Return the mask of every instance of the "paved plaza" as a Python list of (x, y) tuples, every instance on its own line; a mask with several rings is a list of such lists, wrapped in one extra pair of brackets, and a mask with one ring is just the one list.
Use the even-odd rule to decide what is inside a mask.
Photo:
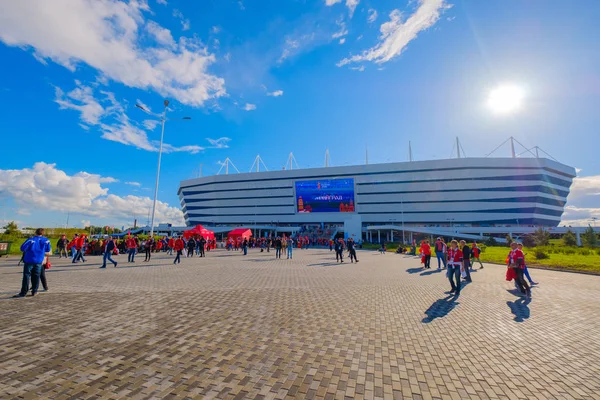
[(101, 257), (90, 257), (84, 265), (56, 260), (48, 275), (50, 290), (33, 298), (11, 299), (20, 288), (21, 270), (16, 264), (17, 258), (0, 259), (0, 398), (5, 399), (95, 399), (224, 398), (270, 399), (274, 398), (387, 399), (600, 399), (600, 277), (531, 269), (532, 277), (539, 282), (529, 304), (513, 293), (502, 266), (489, 265), (473, 274), (473, 280), (456, 299), (445, 293), (450, 287), (442, 272), (421, 270), (418, 258), (362, 251), (358, 253), (360, 264), (337, 264), (329, 250), (294, 250), (294, 260), (275, 260), (274, 254), (251, 250), (248, 256), (221, 250), (210, 252), (206, 259), (184, 259), (180, 265), (173, 265), (171, 256), (155, 255), (150, 263), (126, 264), (126, 256), (118, 256), (119, 268), (99, 269)]

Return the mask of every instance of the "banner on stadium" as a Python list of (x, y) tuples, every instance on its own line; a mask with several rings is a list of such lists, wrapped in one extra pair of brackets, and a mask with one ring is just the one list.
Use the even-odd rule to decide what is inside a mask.
[(354, 178), (347, 178), (345, 179), (330, 179), (318, 180), (296, 181), (295, 186), (296, 210), (299, 213), (326, 212), (355, 212), (354, 195)]

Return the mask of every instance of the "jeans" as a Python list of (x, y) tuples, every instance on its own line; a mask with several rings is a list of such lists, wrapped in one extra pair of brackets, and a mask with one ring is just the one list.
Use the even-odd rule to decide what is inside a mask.
[(40, 276), (40, 280), (43, 288), (47, 291), (48, 289), (48, 287), (45, 270), (46, 272), (46, 270), (42, 264), (42, 266)]
[(243, 251), (244, 255), (247, 255), (248, 249), (248, 247), (247, 246), (243, 246)]
[(425, 255), (425, 261), (424, 268), (430, 268), (431, 256), (432, 255)]
[(103, 263), (102, 267), (106, 267), (107, 258), (110, 262), (112, 262), (116, 267), (117, 263), (117, 262), (114, 261), (111, 256), (111, 252), (108, 251), (104, 253), (103, 259)]
[(343, 261), (343, 250), (336, 250), (336, 261), (344, 262)]
[(466, 280), (469, 282), (471, 282), (471, 278), (470, 273), (471, 264), (470, 259), (464, 259), (463, 262), (463, 267), (465, 271), (466, 275)]
[(76, 254), (73, 260), (73, 264), (74, 263), (81, 259), (84, 263), (86, 261), (83, 254), (83, 249), (79, 249)]
[(72, 261), (74, 262), (77, 255), (77, 251), (75, 247), (72, 247), (71, 249), (72, 257)]
[(534, 283), (532, 279), (529, 274), (528, 269), (529, 268), (525, 267), (524, 271), (523, 271), (525, 276), (531, 285), (532, 284)]
[(293, 249), (293, 248), (290, 244), (287, 249), (287, 255), (288, 259), (292, 259)]
[(145, 261), (150, 261), (151, 257), (151, 248), (149, 247), (145, 249)]
[(438, 263), (438, 269), (442, 268), (441, 267), (442, 262), (444, 266), (445, 269), (446, 267), (446, 258), (444, 253), (442, 252), (436, 252), (436, 255)]
[(134, 262), (134, 261), (136, 250), (135, 248), (129, 248), (128, 251), (128, 262)]
[(177, 250), (176, 259), (175, 257), (174, 264), (176, 263), (180, 263), (181, 261), (182, 250)]
[(451, 284), (452, 290), (453, 291), (455, 291), (460, 292), (461, 288), (461, 283), (460, 279), (461, 277), (460, 266), (458, 265), (448, 265), (448, 269), (447, 276)]
[(31, 279), (31, 286), (32, 294), (36, 294), (39, 286), (42, 266), (42, 264), (24, 263), (23, 269), (22, 286), (21, 290), (19, 295), (23, 297), (26, 296), (29, 290), (29, 282)]
[(173, 253), (173, 248), (169, 247), (167, 251), (168, 256), (169, 255), (172, 255)]
[(354, 261), (358, 262), (356, 255), (356, 251), (354, 250), (350, 250), (349, 253), (350, 259), (352, 263), (353, 259)]
[(281, 258), (281, 250), (283, 249), (279, 248), (276, 248), (276, 258)]
[(64, 254), (65, 259), (66, 258), (68, 258), (68, 255), (66, 250), (63, 246), (63, 248), (59, 248), (58, 251), (59, 258), (62, 258)]

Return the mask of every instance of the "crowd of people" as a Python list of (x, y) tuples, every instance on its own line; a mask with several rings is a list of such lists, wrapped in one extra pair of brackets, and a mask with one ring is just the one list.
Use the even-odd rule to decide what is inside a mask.
[[(101, 268), (106, 268), (108, 261), (117, 267), (119, 263), (111, 257), (116, 254), (128, 254), (128, 263), (135, 263), (135, 256), (143, 252), (145, 256), (144, 262), (150, 262), (153, 253), (162, 252), (172, 256), (175, 252), (174, 264), (181, 263), (181, 257), (205, 257), (205, 252), (216, 248), (216, 241), (198, 235), (187, 238), (182, 237), (140, 238), (130, 235), (119, 240), (110, 236), (91, 240), (84, 235), (75, 234), (70, 241), (64, 234), (56, 243), (56, 252), (59, 258), (70, 258), (72, 263), (86, 262), (85, 255), (102, 255), (103, 260)], [(450, 292), (459, 295), (462, 287), (461, 279), (468, 283), (472, 282), (471, 274), (474, 263), (479, 263), (481, 269), (485, 268), (480, 258), (481, 250), (476, 241), (469, 245), (464, 241), (452, 240), (448, 246), (442, 237), (438, 237), (432, 247), (428, 239), (421, 242), (419, 252), (424, 269), (431, 269), (431, 259), (434, 251), (438, 264), (438, 270), (447, 269), (447, 277), (451, 286)], [(275, 259), (281, 259), (283, 254), (287, 254), (287, 259), (293, 259), (293, 248), (306, 249), (315, 244), (326, 247), (331, 251), (335, 250), (336, 262), (343, 263), (345, 250), (352, 263), (358, 263), (357, 251), (358, 244), (351, 238), (345, 240), (341, 238), (335, 239), (311, 241), (310, 237), (297, 234), (293, 236), (281, 236), (262, 238), (248, 238), (230, 239), (223, 246), (229, 251), (240, 250), (246, 256), (249, 248), (260, 248), (261, 252), (275, 250)], [(21, 292), (13, 297), (25, 297), (29, 291), (31, 281), (31, 295), (36, 296), (41, 281), (44, 290), (49, 290), (44, 270), (51, 268), (49, 258), (52, 253), (51, 241), (44, 237), (44, 229), (38, 228), (34, 237), (25, 241), (21, 247), (23, 255), (21, 259), (24, 265)], [(528, 271), (522, 243), (513, 242), (506, 260), (507, 268), (506, 281), (514, 280), (516, 289), (529, 298), (531, 294), (531, 287), (535, 284)], [(416, 246), (413, 242), (411, 253), (416, 253)], [(382, 244), (383, 252), (387, 249)]]
[[(424, 269), (431, 269), (431, 263), (432, 251), (434, 252), (438, 263), (438, 270), (447, 269), (447, 277), (451, 285), (450, 293), (459, 295), (462, 287), (461, 279), (468, 283), (472, 282), (471, 272), (475, 263), (480, 263), (480, 269), (484, 268), (483, 264), (480, 257), (481, 253), (481, 249), (475, 241), (469, 246), (465, 240), (452, 240), (448, 247), (443, 238), (438, 237), (432, 248), (429, 240), (423, 240), (420, 245), (419, 250), (422, 265)], [(516, 289), (527, 297), (531, 297), (530, 285), (536, 284), (530, 277), (525, 260), (525, 255), (522, 250), (524, 246), (520, 243), (514, 241), (511, 245), (511, 249), (506, 259), (507, 269), (506, 281), (514, 280)], [(529, 286), (525, 280), (525, 276), (529, 282)]]

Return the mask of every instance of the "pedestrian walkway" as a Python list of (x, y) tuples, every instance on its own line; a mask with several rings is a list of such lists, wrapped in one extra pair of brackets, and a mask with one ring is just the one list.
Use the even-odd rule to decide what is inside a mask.
[(250, 248), (249, 255), (221, 250), (207, 252), (207, 258), (183, 258), (181, 264), (173, 265), (173, 257), (159, 254), (146, 263), (127, 264), (125, 255), (114, 257), (120, 267), (99, 269), (103, 258), (90, 256), (87, 263), (71, 264), (55, 258), (47, 275), (50, 291), (32, 298), (10, 299), (20, 289), (21, 269), (15, 266), (18, 259), (0, 259), (0, 398), (82, 398), (230, 398), (429, 399), (600, 399), (600, 277), (531, 269), (532, 278), (541, 283), (534, 288), (530, 304), (514, 294), (514, 285), (505, 281), (505, 267), (489, 265), (472, 273), (473, 282), (464, 288), (458, 298), (445, 294), (450, 285), (443, 272), (419, 269), (419, 258), (359, 251), (360, 264), (336, 264), (333, 251), (312, 249), (294, 252), (294, 259), (275, 260), (275, 255)]

